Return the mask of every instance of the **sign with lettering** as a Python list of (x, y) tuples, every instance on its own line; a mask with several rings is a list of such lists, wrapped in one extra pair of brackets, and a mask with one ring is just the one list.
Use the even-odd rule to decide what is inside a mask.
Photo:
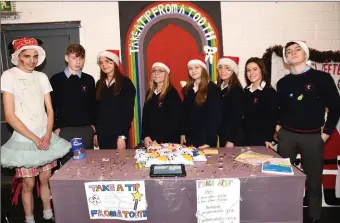
[[(145, 65), (149, 59), (147, 52), (150, 46), (150, 39), (147, 34), (157, 31), (157, 25), (169, 19), (169, 24), (173, 24), (175, 20), (184, 22), (186, 26), (191, 27), (192, 31), (188, 32), (189, 37), (195, 30), (194, 35), (199, 47), (197, 53), (204, 53), (208, 73), (212, 81), (217, 80), (217, 64), (220, 54), (220, 47), (219, 32), (210, 16), (202, 9), (190, 2), (156, 2), (144, 8), (135, 18), (129, 27), (125, 40), (125, 57), (127, 65), (127, 75), (136, 87), (137, 91), (135, 103), (134, 118), (131, 127), (131, 133), (130, 137), (132, 146), (137, 145), (141, 140), (140, 138), (143, 102), (146, 94), (145, 90), (148, 84), (146, 76), (146, 72)], [(181, 52), (181, 42), (177, 46), (170, 47), (164, 52), (170, 55), (174, 55), (178, 52)], [(184, 72), (180, 74), (179, 73), (173, 74), (178, 76), (183, 75), (187, 76), (186, 66), (184, 66)], [(173, 63), (172, 68), (177, 66), (178, 61)], [(177, 35), (177, 33), (173, 33), (172, 35)]]
[(145, 190), (145, 186), (144, 181), (103, 181), (99, 182), (89, 182), (85, 183), (85, 188), (87, 199), (88, 206), (89, 210), (90, 219), (117, 219), (126, 221), (130, 221), (147, 220), (146, 199)]
[(212, 25), (209, 20), (200, 10), (196, 8), (192, 5), (184, 2), (182, 3), (180, 2), (162, 3), (161, 2), (156, 5), (154, 5), (148, 9), (143, 12), (134, 24), (132, 29), (130, 30), (129, 47), (129, 53), (130, 55), (134, 53), (139, 52), (139, 39), (145, 27), (155, 19), (164, 16), (171, 14), (180, 15), (184, 16), (194, 21), (201, 29), (205, 37), (207, 46), (205, 50), (207, 54), (208, 53), (212, 55), (217, 52), (217, 48), (209, 45), (214, 42), (209, 43), (209, 41), (212, 41), (216, 39), (216, 34), (217, 32)]
[(220, 223), (220, 222), (227, 223), (240, 223), (240, 180), (236, 178), (237, 179), (230, 179), (226, 178), (224, 179), (216, 179), (198, 180), (196, 181), (197, 199), (197, 211), (196, 215), (199, 223), (209, 223), (213, 222)]

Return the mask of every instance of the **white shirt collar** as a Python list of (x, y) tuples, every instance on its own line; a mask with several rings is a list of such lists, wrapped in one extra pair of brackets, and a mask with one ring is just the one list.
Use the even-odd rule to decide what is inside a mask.
[(161, 90), (159, 91), (158, 92), (156, 88), (154, 91), (155, 95), (156, 95), (160, 94)]
[(110, 84), (107, 78), (106, 80), (106, 84), (109, 88), (114, 82), (115, 84), (115, 79), (112, 80)]
[(224, 80), (221, 84), (221, 90), (223, 90), (228, 87), (228, 85), (227, 83), (224, 87), (223, 84), (224, 86)]
[(252, 93), (257, 90), (258, 90), (262, 91), (266, 85), (266, 82), (264, 81), (262, 81), (260, 85), (259, 85), (257, 89), (253, 90), (252, 85), (253, 87), (253, 83), (246, 88), (250, 90), (249, 91)]
[(198, 91), (198, 85), (194, 84), (196, 83), (194, 81), (193, 89), (195, 93)]

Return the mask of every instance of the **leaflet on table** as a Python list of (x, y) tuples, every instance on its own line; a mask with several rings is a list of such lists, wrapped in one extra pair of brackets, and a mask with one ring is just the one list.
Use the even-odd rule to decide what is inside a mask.
[(197, 211), (196, 215), (197, 217), (198, 223), (218, 223), (222, 222), (227, 223), (240, 223), (240, 180), (231, 178), (225, 178), (223, 179), (214, 179), (198, 180), (196, 181), (197, 201)]
[(144, 181), (101, 181), (99, 182), (88, 182), (84, 184), (86, 193), (90, 219), (117, 219), (126, 221), (130, 221), (147, 220), (147, 206), (146, 201), (145, 186)]
[(273, 158), (266, 161), (266, 162), (262, 164), (262, 172), (265, 173), (279, 174), (288, 175), (294, 175), (293, 169), (289, 158)]
[(267, 162), (273, 164), (279, 165), (290, 166), (291, 166), (291, 163), (289, 158), (271, 158), (266, 161)]
[(237, 157), (236, 156), (235, 160), (240, 162), (254, 165), (258, 165), (263, 163), (267, 161), (269, 159), (274, 157), (269, 155), (254, 152), (250, 150), (249, 151), (242, 153)]

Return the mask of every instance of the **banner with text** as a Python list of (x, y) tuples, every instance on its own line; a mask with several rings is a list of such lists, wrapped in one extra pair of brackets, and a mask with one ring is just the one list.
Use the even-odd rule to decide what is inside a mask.
[(88, 206), (89, 210), (90, 219), (117, 219), (121, 220), (130, 221), (147, 220), (147, 212), (146, 208), (147, 206), (146, 202), (145, 187), (144, 181), (103, 181), (99, 182), (89, 182), (85, 183), (85, 188), (87, 199)]

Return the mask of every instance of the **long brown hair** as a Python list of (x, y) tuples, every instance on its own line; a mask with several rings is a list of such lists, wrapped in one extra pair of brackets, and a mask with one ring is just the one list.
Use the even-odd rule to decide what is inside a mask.
[[(170, 73), (166, 72), (165, 80), (164, 81), (160, 94), (159, 100), (162, 101), (165, 97), (169, 89), (172, 85), (170, 82)], [(149, 86), (149, 91), (147, 96), (145, 102), (148, 102), (152, 97), (155, 90), (156, 88), (157, 90), (157, 85), (153, 80), (152, 74), (151, 76)]]
[[(232, 73), (230, 77), (229, 76), (228, 85), (228, 89), (226, 94), (228, 94), (231, 90), (232, 88), (237, 87), (238, 87), (242, 88), (242, 86), (235, 72), (233, 70)], [(221, 87), (223, 81), (222, 80), (220, 77), (220, 75), (218, 75), (217, 79), (217, 83), (218, 87)]]
[[(115, 95), (121, 90), (123, 78), (123, 74), (120, 71), (116, 63), (111, 60), (111, 59), (106, 57), (106, 59), (113, 62), (114, 64), (114, 72), (113, 77), (115, 80), (115, 82), (113, 84), (113, 95)], [(96, 90), (96, 100), (100, 100), (101, 96), (101, 92), (103, 87), (107, 85), (106, 84), (107, 74), (105, 73), (100, 69), (100, 78), (97, 84), (98, 84), (98, 86)]]
[[(202, 70), (201, 75), (201, 80), (198, 86), (198, 89), (197, 94), (195, 98), (195, 103), (200, 106), (204, 104), (205, 103), (207, 99), (208, 89), (209, 79), (209, 75), (207, 71), (204, 67), (201, 66)], [(183, 97), (184, 96), (186, 96), (189, 91), (193, 88), (195, 80), (190, 76), (189, 71), (188, 73), (188, 81), (186, 85), (182, 90)]]
[(269, 79), (267, 71), (265, 67), (264, 62), (261, 58), (256, 57), (252, 57), (248, 59), (245, 65), (245, 69), (244, 73), (247, 85), (248, 86), (252, 85), (251, 84), (251, 83), (247, 76), (247, 65), (250, 63), (256, 63), (259, 67), (261, 72), (261, 76), (262, 80), (260, 81), (264, 81), (266, 82), (266, 86), (264, 87), (271, 87), (271, 84), (269, 83)]

